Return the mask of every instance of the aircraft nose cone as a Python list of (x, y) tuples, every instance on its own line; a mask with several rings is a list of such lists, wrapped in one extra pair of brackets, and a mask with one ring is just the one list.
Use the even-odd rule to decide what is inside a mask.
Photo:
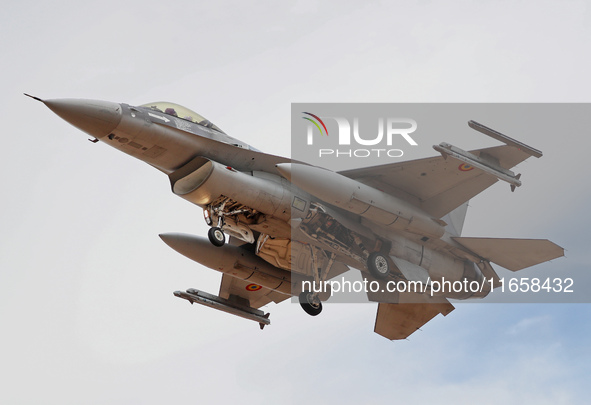
[(72, 125), (94, 137), (100, 138), (110, 134), (118, 125), (121, 120), (122, 112), (120, 104), (105, 101), (78, 99), (55, 99), (51, 100), (43, 100), (46, 106), (63, 119)]

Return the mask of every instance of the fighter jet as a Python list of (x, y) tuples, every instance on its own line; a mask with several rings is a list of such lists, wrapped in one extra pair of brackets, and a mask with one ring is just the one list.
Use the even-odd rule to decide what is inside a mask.
[[(259, 309), (271, 302), (278, 303), (296, 295), (303, 309), (313, 317), (321, 313), (323, 302), (330, 298), (330, 288), (320, 288), (352, 268), (360, 271), (363, 280), (379, 287), (366, 290), (367, 298), (378, 303), (375, 332), (391, 340), (406, 338), (438, 314), (448, 315), (454, 308), (448, 299), (482, 298), (499, 285), (499, 278), (491, 262), (514, 272), (564, 255), (564, 249), (547, 240), (461, 237), (461, 231), (469, 200), (500, 180), (509, 183), (512, 190), (521, 185), (520, 175), (510, 170), (530, 156), (541, 157), (540, 151), (473, 121), (468, 122), (472, 128), (501, 142), (502, 146), (466, 151), (445, 142), (433, 147), (441, 156), (337, 172), (262, 152), (228, 135), (210, 121), (190, 109), (168, 102), (154, 102), (138, 106), (104, 101), (75, 99), (41, 99), (30, 95), (66, 121), (91, 136), (91, 141), (104, 143), (146, 163), (168, 176), (174, 194), (200, 207), (210, 228), (207, 237), (174, 233), (160, 234), (161, 239), (174, 250), (207, 267), (222, 273), (219, 296), (195, 289), (173, 292), (178, 297), (258, 322), (262, 328), (270, 323), (269, 314)], [(389, 284), (414, 286), (413, 290), (390, 289)], [(462, 285), (469, 288), (440, 288), (447, 279), (449, 285)]]

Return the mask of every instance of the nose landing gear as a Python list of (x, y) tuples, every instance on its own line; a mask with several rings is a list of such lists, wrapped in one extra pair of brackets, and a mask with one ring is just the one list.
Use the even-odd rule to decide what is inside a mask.
[(208, 233), (208, 237), (210, 241), (213, 245), (217, 247), (221, 247), (225, 244), (226, 240), (225, 235), (223, 231), (220, 227), (213, 227), (209, 229)]
[[(226, 240), (225, 234), (222, 229), (224, 224), (224, 210), (227, 200), (224, 200), (219, 206), (215, 207), (211, 207), (211, 206), (204, 210), (204, 217), (207, 224), (211, 227), (208, 232), (208, 237), (210, 241), (213, 245), (217, 247), (221, 247), (225, 244)], [(213, 226), (212, 213), (216, 213), (218, 218), (217, 226)]]

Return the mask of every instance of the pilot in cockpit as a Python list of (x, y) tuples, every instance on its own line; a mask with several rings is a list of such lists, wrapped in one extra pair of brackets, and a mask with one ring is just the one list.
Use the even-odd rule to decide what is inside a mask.
[(178, 115), (174, 108), (173, 108), (170, 107), (165, 109), (165, 113), (173, 116), (178, 117)]

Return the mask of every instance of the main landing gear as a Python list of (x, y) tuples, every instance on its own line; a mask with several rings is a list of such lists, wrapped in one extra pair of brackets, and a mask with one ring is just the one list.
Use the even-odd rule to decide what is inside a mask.
[[(312, 273), (313, 271), (314, 283), (319, 289), (324, 284), (332, 267), (336, 258), (336, 254), (323, 251), (310, 245)], [(322, 312), (322, 303), (319, 297), (319, 292), (314, 292), (304, 291), (299, 294), (299, 302), (303, 310), (311, 316), (316, 316)], [(324, 269), (320, 267), (317, 257), (317, 249), (324, 254), (328, 261)]]
[(299, 301), (302, 308), (305, 312), (312, 316), (316, 316), (320, 314), (322, 310), (322, 304), (317, 294), (309, 293), (311, 292), (303, 291), (299, 296)]
[(379, 279), (385, 279), (389, 276), (390, 272), (390, 267), (389, 262), (385, 255), (384, 255), (379, 252), (374, 252), (369, 255), (367, 262), (367, 266), (370, 273), (374, 278)]
[[(367, 259), (367, 266), (372, 276), (377, 279), (382, 280), (389, 277), (391, 268), (389, 259), (385, 255), (379, 252), (372, 252)], [(299, 295), (299, 302), (303, 310), (311, 316), (316, 316), (320, 314), (322, 310), (322, 303), (317, 292), (302, 291)], [(333, 264), (336, 257), (334, 253), (326, 254), (328, 259), (328, 263), (325, 269), (321, 269), (318, 265), (315, 248), (311, 247), (311, 257), (314, 279), (314, 283), (319, 287), (323, 285)]]

